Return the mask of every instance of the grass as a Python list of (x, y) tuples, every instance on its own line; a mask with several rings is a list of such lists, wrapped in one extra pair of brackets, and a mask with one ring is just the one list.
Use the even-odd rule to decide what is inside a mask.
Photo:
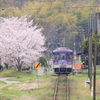
[[(27, 71), (17, 72), (19, 71), (9, 70), (4, 70), (4, 71), (0, 73), (0, 77), (7, 77), (9, 76), (14, 78), (9, 79), (15, 81), (19, 81), (22, 83), (13, 84), (4, 88), (0, 90), (0, 100), (29, 100), (27, 99), (32, 100), (48, 100), (49, 97), (49, 100), (52, 100), (53, 92), (54, 94), (55, 80), (58, 78), (55, 76), (51, 76), (51, 74), (52, 72), (45, 73), (43, 77), (37, 77), (37, 71), (33, 71), (32, 73), (27, 74)], [(90, 88), (89, 84), (86, 84), (86, 88), (84, 87), (85, 83), (85, 79), (86, 81), (88, 78), (88, 72), (86, 71), (84, 71), (83, 74), (79, 74), (75, 75), (70, 74), (68, 78), (69, 78), (70, 94), (70, 100), (93, 100), (93, 99), (90, 94)], [(96, 92), (97, 100), (100, 100), (100, 91), (99, 93), (100, 89), (100, 72), (97, 72), (96, 79), (97, 79), (96, 82)], [(22, 90), (21, 91), (20, 86), (24, 86), (26, 84), (30, 84), (32, 83), (36, 83), (37, 88), (31, 89)], [(1, 81), (0, 82), (0, 86), (7, 84)], [(98, 71), (100, 68), (100, 66), (97, 66)], [(63, 80), (63, 79), (64, 78), (60, 79)], [(39, 89), (38, 87), (39, 84)]]
[(89, 86), (87, 83), (87, 88), (85, 89), (84, 87), (85, 81), (87, 78), (84, 74), (84, 78), (82, 75), (75, 75), (73, 76), (69, 76), (69, 82), (70, 88), (70, 92), (71, 96), (70, 94), (70, 100), (92, 100), (92, 97), (91, 99), (90, 94)]
[[(0, 92), (0, 100), (21, 100), (19, 99), (24, 100), (24, 99), (26, 100), (26, 98), (30, 100), (43, 100), (40, 98), (44, 98), (42, 97), (47, 94), (49, 91), (47, 93), (47, 86), (49, 89), (49, 85), (53, 83), (52, 82), (54, 79), (55, 78), (51, 76), (51, 72), (47, 73), (45, 73), (43, 77), (38, 77), (37, 75), (37, 71), (33, 71), (32, 73), (28, 74), (27, 75), (27, 71), (17, 72), (19, 71), (9, 70), (3, 70), (5, 71), (1, 72), (0, 77), (14, 77), (8, 80), (19, 81), (22, 83), (13, 84), (7, 87), (3, 88)], [(30, 85), (32, 83), (36, 83), (36, 87), (38, 88), (31, 89), (21, 90), (19, 89), (20, 85), (23, 86), (26, 84), (28, 85), (28, 84)], [(0, 85), (1, 83), (3, 84), (5, 83), (1, 82), (0, 81)], [(39, 89), (38, 87), (39, 84)]]
[(9, 70), (5, 69), (5, 70), (1, 72), (0, 77), (14, 77), (10, 79), (7, 80), (15, 81), (26, 82), (30, 82), (35, 80), (39, 78), (40, 79), (45, 79), (49, 78), (51, 73), (45, 73), (44, 77), (38, 77), (38, 75), (37, 70), (33, 71), (29, 73), (28, 72), (30, 71), (25, 71), (17, 72), (19, 71)]
[(100, 70), (100, 65), (97, 65), (96, 68), (98, 70)]
[[(11, 100), (15, 99), (16, 97), (17, 99), (18, 100), (20, 99), (18, 98), (20, 98), (25, 95), (28, 97), (36, 98), (36, 100), (41, 100), (40, 97), (41, 99), (44, 94), (44, 92), (42, 92), (46, 89), (45, 88), (41, 88), (37, 89), (30, 91), (32, 90), (20, 91), (14, 88), (12, 89), (9, 88), (14, 87), (14, 85), (12, 85), (12, 86), (4, 88), (2, 91), (2, 92), (6, 94), (3, 96), (3, 97), (7, 98), (6, 97)], [(3, 95), (0, 95), (1, 98), (2, 96)], [(13, 98), (11, 98), (12, 96)], [(1, 93), (1, 92), (0, 91), (0, 93)], [(5, 100), (6, 100), (7, 99), (5, 99)], [(26, 100), (26, 99), (25, 98), (25, 100)], [(32, 98), (32, 100), (33, 100), (33, 99)]]
[[(70, 98), (70, 100), (93, 100), (93, 97), (91, 97), (90, 85), (86, 83), (86, 89), (85, 86), (85, 80), (88, 80), (88, 72), (86, 71), (84, 72), (82, 73), (84, 74), (79, 74), (72, 76), (71, 74), (69, 77), (69, 82), (71, 89), (70, 87), (71, 92), (69, 93), (71, 93)], [(100, 100), (100, 91), (99, 93), (100, 89), (100, 72), (97, 72), (96, 75), (96, 95), (97, 99), (95, 100)], [(92, 73), (92, 77), (93, 79), (93, 75)]]
[(0, 80), (0, 84), (7, 84), (5, 82), (1, 81)]
[(2, 86), (6, 84), (5, 82), (1, 81), (0, 82), (0, 86)]

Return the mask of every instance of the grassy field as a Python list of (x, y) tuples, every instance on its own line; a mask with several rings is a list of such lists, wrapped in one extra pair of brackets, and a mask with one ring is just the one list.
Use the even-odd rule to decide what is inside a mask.
[[(50, 92), (49, 90), (47, 93), (47, 88), (52, 85), (53, 80), (56, 80), (54, 79), (56, 78), (51, 76), (51, 72), (45, 73), (46, 74), (42, 77), (38, 77), (37, 75), (37, 71), (32, 71), (34, 72), (28, 73), (27, 71), (17, 72), (19, 71), (9, 70), (4, 70), (4, 71), (0, 73), (0, 77), (15, 77), (8, 80), (16, 81), (20, 81), (20, 83), (14, 84), (12, 84), (2, 89), (0, 89), (0, 100), (42, 100), (46, 94)], [(7, 83), (5, 83), (1, 81), (0, 82), (0, 86), (2, 86), (6, 84)]]
[(85, 80), (89, 79), (87, 77), (87, 75), (73, 75), (75, 76), (70, 75), (69, 77), (70, 91), (70, 95), (71, 93), (70, 98), (70, 100), (93, 100), (91, 97), (90, 93), (89, 84), (86, 84), (86, 89), (85, 86)]
[[(4, 71), (0, 73), (0, 77), (15, 77), (8, 80), (19, 81), (20, 81), (20, 83), (14, 84), (12, 84), (2, 89), (0, 89), (0, 100), (52, 100), (52, 98), (54, 91), (55, 81), (57, 77), (56, 76), (52, 76), (52, 71), (50, 71), (44, 74), (45, 75), (41, 77), (37, 77), (37, 71), (35, 71), (28, 73), (27, 71), (17, 72), (19, 71), (9, 70), (4, 70)], [(72, 75), (71, 73), (69, 76), (70, 95), (70, 100), (93, 100), (93, 97), (91, 97), (90, 87), (89, 84), (86, 84), (86, 89), (85, 86), (85, 80), (89, 79), (88, 78), (87, 71), (83, 71), (85, 72), (82, 74)], [(96, 84), (97, 85), (96, 88), (97, 88), (96, 91), (97, 100), (100, 100), (100, 71), (99, 73), (100, 66), (97, 66), (98, 71), (96, 77), (97, 77)], [(7, 84), (1, 81), (0, 82), (0, 86), (6, 85)]]
[[(86, 70), (87, 71), (83, 71), (83, 74), (79, 74), (75, 75), (71, 76), (73, 75), (69, 75), (69, 80), (70, 78), (69, 82), (71, 89), (70, 87), (71, 93), (70, 91), (71, 96), (70, 94), (70, 100), (93, 100), (93, 97), (91, 97), (90, 85), (87, 83), (85, 84), (85, 81), (88, 80), (88, 71)], [(95, 67), (97, 68), (96, 77), (96, 100), (100, 100), (100, 91), (99, 93), (100, 89), (100, 66)], [(92, 81), (93, 79), (93, 71), (92, 73)], [(86, 85), (86, 87), (84, 86)]]

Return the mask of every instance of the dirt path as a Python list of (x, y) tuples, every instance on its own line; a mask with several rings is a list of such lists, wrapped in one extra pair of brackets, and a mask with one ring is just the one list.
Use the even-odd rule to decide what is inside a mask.
[(8, 84), (1, 86), (0, 85), (0, 89), (1, 89), (12, 84), (17, 83), (21, 83), (18, 81), (10, 81), (6, 80), (14, 77), (12, 77), (8, 77), (4, 78), (0, 78), (0, 81), (2, 81)]

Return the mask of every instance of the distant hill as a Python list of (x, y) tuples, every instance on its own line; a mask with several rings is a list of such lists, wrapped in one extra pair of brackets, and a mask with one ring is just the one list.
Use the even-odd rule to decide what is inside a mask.
[[(0, 6), (2, 9), (3, 7), (9, 7), (9, 6), (19, 7), (19, 8), (23, 7), (24, 3), (28, 1), (40, 1), (40, 2), (49, 1), (50, 2), (50, 1), (58, 1), (58, 0), (0, 0)], [(91, 2), (91, 0), (71, 0), (72, 1), (66, 0), (66, 2), (73, 2), (72, 6), (74, 3), (78, 3), (78, 4), (84, 4), (84, 3), (88, 3)], [(100, 0), (97, 0), (97, 3), (100, 4)], [(60, 1), (60, 0), (59, 0)], [(61, 0), (62, 1), (62, 0)]]
[(21, 8), (24, 4), (25, 2), (30, 1), (35, 1), (33, 0), (0, 0), (0, 7), (7, 7), (12, 6)]

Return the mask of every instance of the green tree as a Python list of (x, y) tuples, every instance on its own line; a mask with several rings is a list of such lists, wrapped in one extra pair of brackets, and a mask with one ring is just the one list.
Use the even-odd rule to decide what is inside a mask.
[[(94, 57), (94, 52), (95, 42), (95, 38), (97, 40), (96, 44), (97, 42), (97, 64), (100, 64), (100, 59), (99, 61), (100, 57), (100, 33), (98, 33), (96, 38), (95, 34), (92, 34), (92, 54)], [(82, 48), (85, 55), (89, 54), (88, 53), (88, 38), (86, 38), (82, 44)]]
[(46, 67), (48, 67), (48, 64), (46, 58), (43, 56), (39, 58), (39, 62), (41, 63), (41, 66)]
[[(43, 27), (44, 29), (43, 35), (45, 35), (46, 39), (46, 43), (51, 43), (51, 47), (49, 48), (53, 47), (54, 50), (56, 48), (62, 46), (62, 41), (65, 36), (65, 46), (69, 47), (69, 48), (73, 49), (73, 44), (75, 40), (75, 35), (78, 34), (78, 27), (80, 26), (84, 29), (85, 33), (85, 36), (87, 36), (88, 32), (88, 18), (94, 3), (92, 2), (85, 3), (85, 2), (81, 4), (75, 3), (74, 0), (68, 1), (70, 0), (57, 0), (56, 2), (53, 0), (36, 0), (38, 1), (32, 0), (28, 0), (30, 1), (25, 0), (25, 3), (19, 8), (13, 7), (12, 5), (6, 6), (5, 10), (1, 10), (0, 15), (0, 16), (4, 17), (8, 17), (17, 16), (27, 15), (31, 16), (29, 20), (34, 20), (34, 24), (36, 24), (40, 27)], [(48, 46), (47, 44), (46, 47)], [(81, 1), (83, 0), (79, 0)], [(72, 3), (74, 2), (74, 4)], [(87, 7), (88, 6), (90, 7)], [(47, 31), (48, 30), (50, 31)]]
[(82, 48), (85, 55), (89, 54), (88, 53), (88, 38), (86, 38), (82, 44)]

